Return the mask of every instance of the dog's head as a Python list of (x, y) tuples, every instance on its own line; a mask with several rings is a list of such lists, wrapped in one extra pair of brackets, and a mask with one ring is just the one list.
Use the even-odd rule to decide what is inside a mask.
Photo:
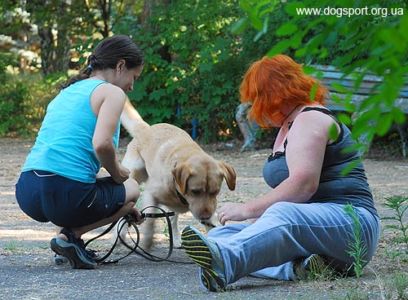
[(201, 221), (205, 221), (209, 220), (216, 210), (217, 202), (217, 196), (220, 191), (223, 179), (225, 180), (229, 189), (234, 191), (236, 182), (236, 173), (232, 166), (224, 162), (216, 160), (209, 156), (192, 156), (187, 161), (177, 164), (172, 171), (177, 190), (179, 191), (189, 204), (189, 208), (195, 218)]

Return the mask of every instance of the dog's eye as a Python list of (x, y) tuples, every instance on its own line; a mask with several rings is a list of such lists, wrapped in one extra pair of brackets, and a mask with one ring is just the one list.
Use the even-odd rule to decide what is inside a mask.
[(201, 190), (197, 189), (193, 189), (192, 191), (191, 189), (191, 193), (196, 196), (200, 195), (201, 194)]

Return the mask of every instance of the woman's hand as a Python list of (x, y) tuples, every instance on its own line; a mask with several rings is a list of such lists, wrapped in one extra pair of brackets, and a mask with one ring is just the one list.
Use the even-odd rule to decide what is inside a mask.
[(141, 225), (144, 221), (144, 219), (142, 215), (138, 209), (134, 208), (133, 207), (130, 213), (129, 213), (132, 217), (137, 225)]
[(226, 203), (217, 210), (219, 220), (222, 225), (224, 225), (228, 221), (242, 221), (246, 220), (251, 217), (249, 213), (249, 211), (247, 205), (243, 203)]

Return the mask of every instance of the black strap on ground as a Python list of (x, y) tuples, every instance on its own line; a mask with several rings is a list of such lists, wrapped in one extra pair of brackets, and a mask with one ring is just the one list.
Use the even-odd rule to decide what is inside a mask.
[[(85, 248), (92, 242), (110, 232), (115, 226), (117, 223), (117, 229), (116, 238), (111, 248), (104, 256), (94, 259), (99, 264), (109, 264), (116, 263), (133, 253), (155, 262), (167, 261), (174, 262), (178, 262), (169, 260), (173, 250), (173, 236), (170, 217), (175, 215), (174, 212), (165, 212), (162, 208), (155, 206), (149, 206), (140, 211), (143, 218), (165, 218), (167, 224), (169, 236), (169, 249), (165, 257), (159, 257), (148, 252), (139, 246), (140, 237), (140, 233), (137, 225), (137, 221), (130, 215), (125, 216), (118, 221), (113, 223), (103, 232), (97, 236), (89, 240), (85, 244)], [(129, 251), (127, 254), (117, 259), (111, 260), (107, 260), (114, 250), (118, 242), (119, 240)], [(129, 233), (129, 236), (134, 245), (130, 245), (124, 240), (123, 240), (120, 234), (122, 230), (127, 225), (129, 230), (130, 226), (136, 231), (136, 239), (135, 241)], [(149, 213), (145, 211), (149, 209), (157, 209), (161, 211), (160, 213)]]

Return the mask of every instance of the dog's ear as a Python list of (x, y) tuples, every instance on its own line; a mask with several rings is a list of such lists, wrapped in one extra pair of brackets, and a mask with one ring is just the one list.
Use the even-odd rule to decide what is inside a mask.
[(189, 168), (188, 164), (183, 163), (175, 166), (172, 171), (173, 176), (176, 183), (179, 187), (180, 189), (180, 193), (184, 194), (186, 192), (187, 186), (187, 181), (190, 176), (192, 172), (190, 166)]
[(229, 189), (232, 190), (234, 190), (236, 185), (236, 174), (234, 168), (228, 164), (224, 162), (220, 162), (220, 166), (222, 170), (223, 174)]

